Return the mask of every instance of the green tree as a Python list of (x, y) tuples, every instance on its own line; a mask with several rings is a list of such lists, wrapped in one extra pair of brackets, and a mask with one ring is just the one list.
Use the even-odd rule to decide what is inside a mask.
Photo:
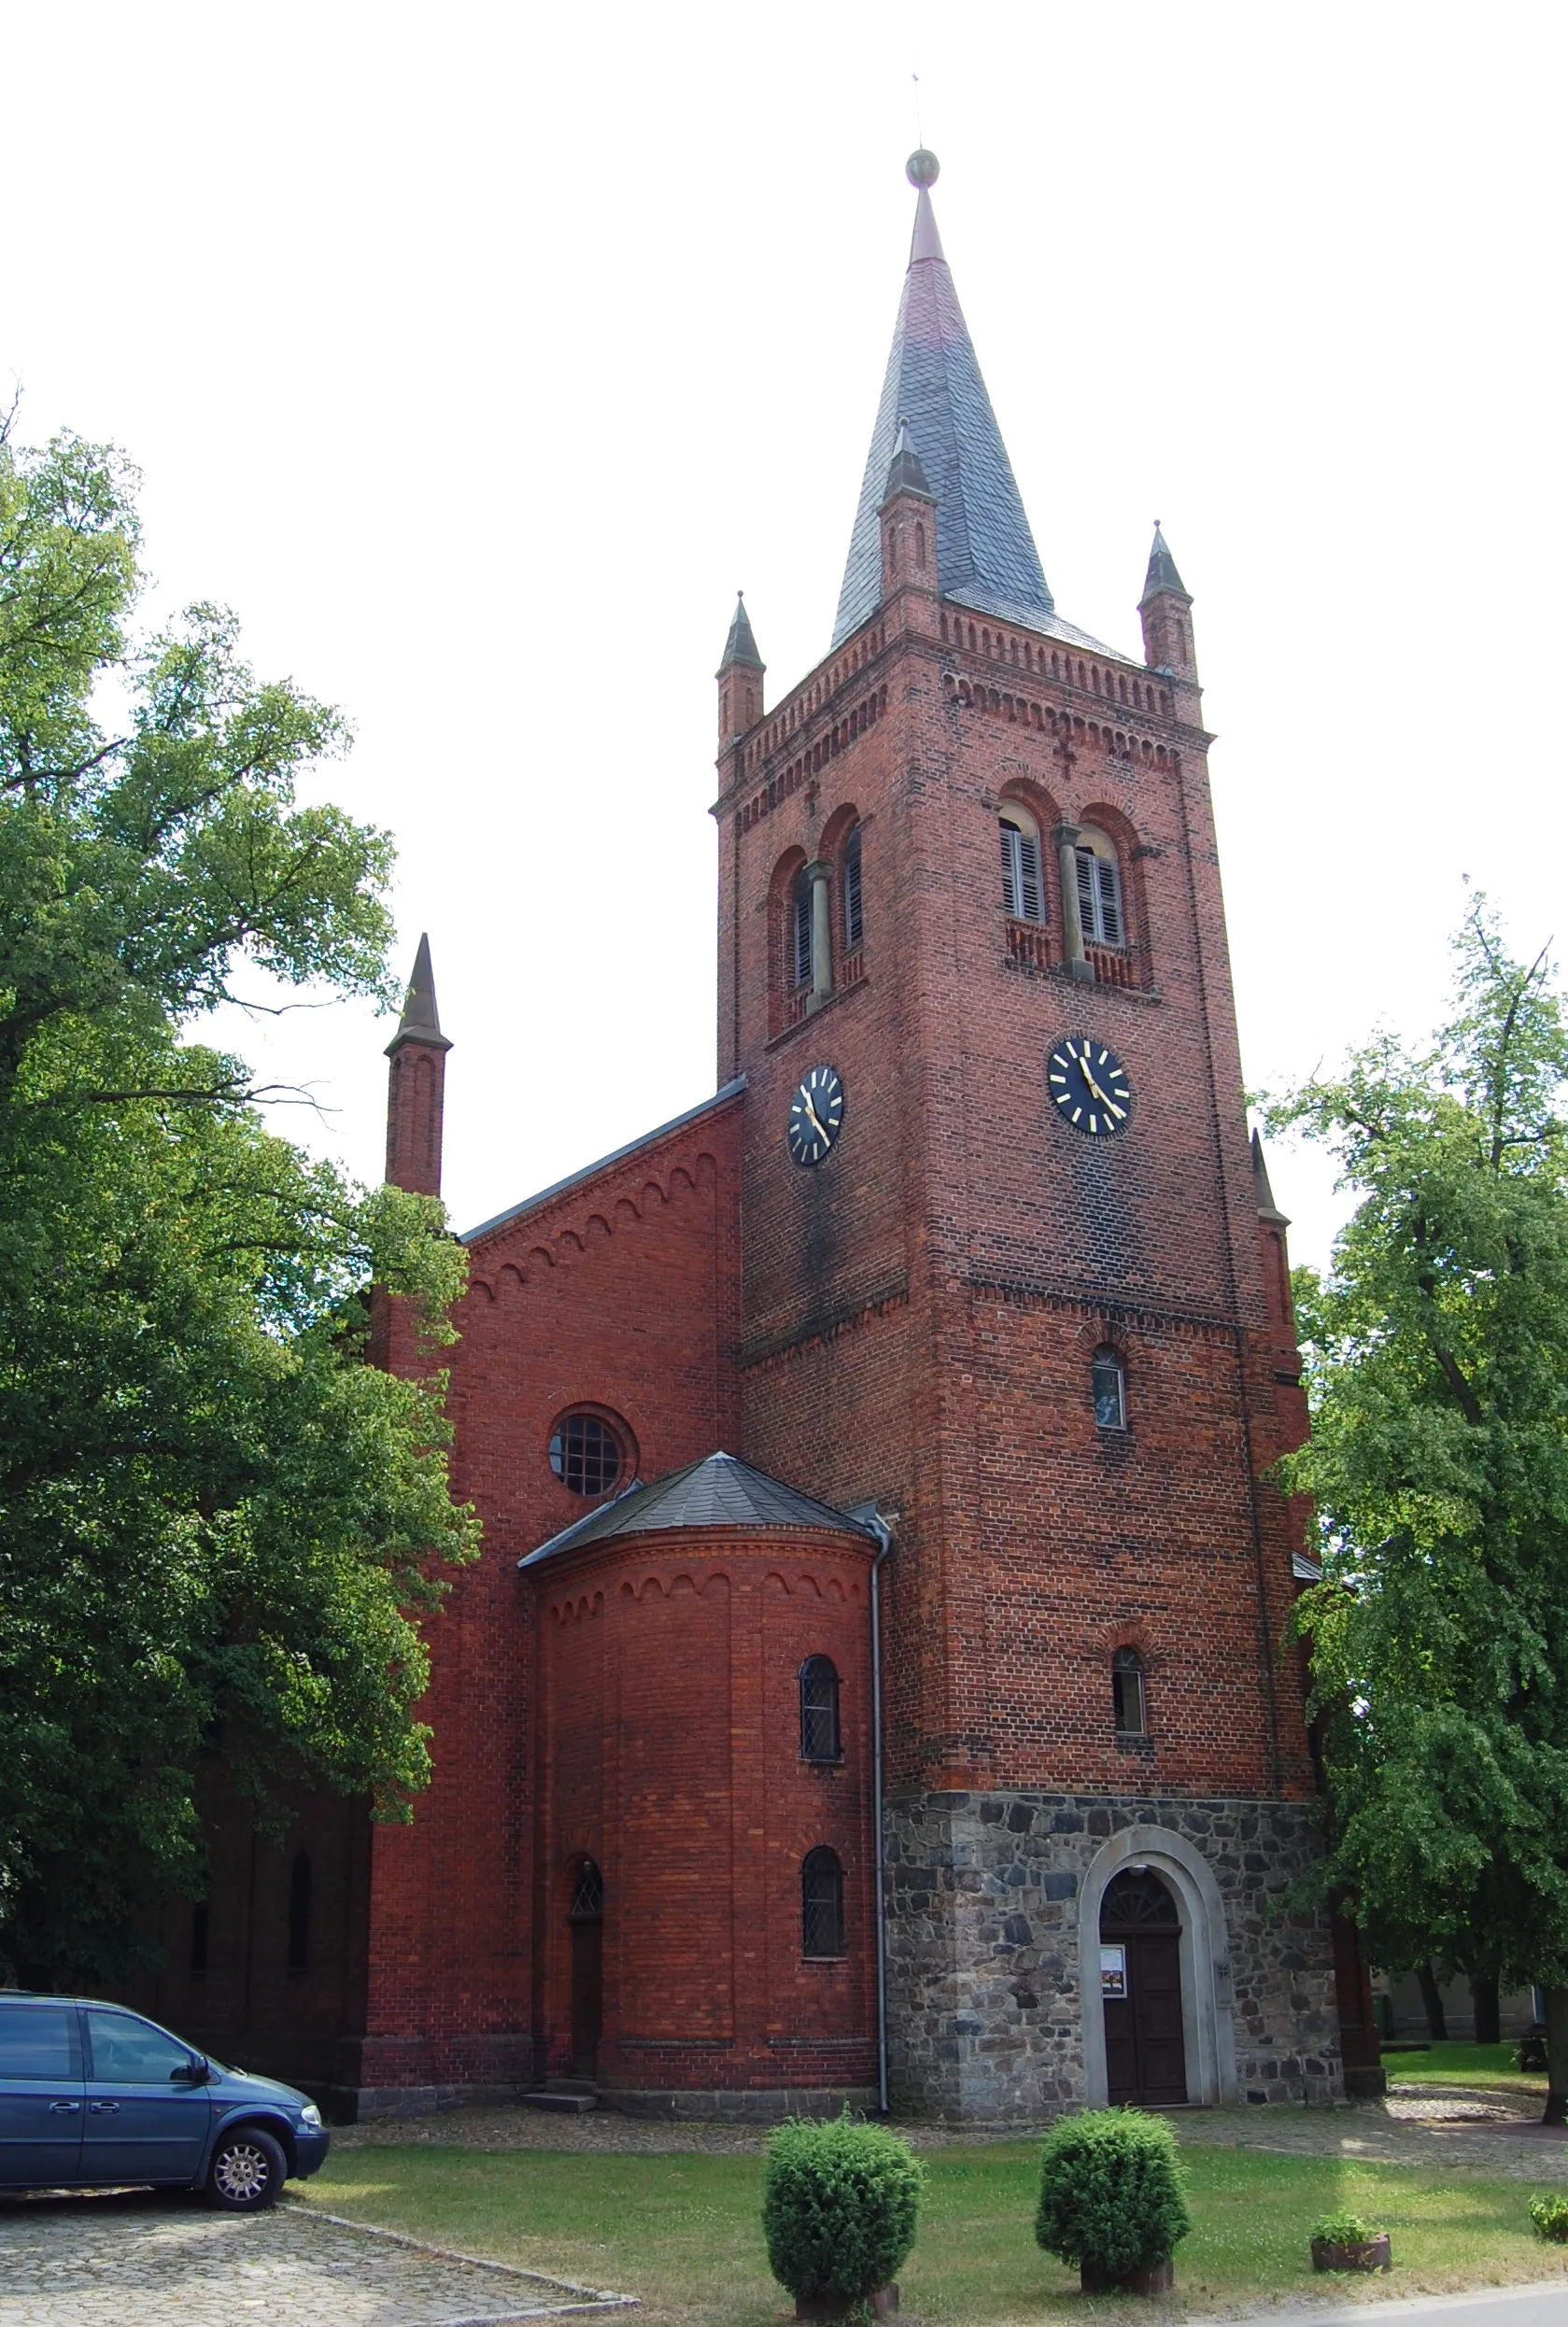
[(1336, 1079), (1314, 1081), (1271, 1110), (1275, 1127), (1293, 1125), (1332, 1150), (1361, 1202), (1336, 1243), (1328, 1277), (1299, 1270), (1295, 1287), (1313, 1412), (1313, 1438), (1282, 1466), (1286, 1486), (1314, 1498), (1322, 1532), (1325, 1573), (1296, 1612), (1310, 1639), (1333, 1811), (1328, 1881), (1348, 1886), (1379, 1959), (1396, 1967), (1439, 1953), (1547, 1990), (1550, 2066), (1547, 2121), (1562, 2123), (1568, 2103), (1568, 1026), (1544, 955), (1527, 967), (1509, 958), (1484, 899), (1477, 899), (1458, 938), (1456, 1014), (1421, 1052), (1382, 1035), (1352, 1055)]
[[(0, 428), (0, 1958), (15, 1968), (104, 1978), (123, 1970), (148, 1898), (201, 1881), (197, 1771), (223, 1754), (263, 1822), (299, 1781), (324, 1782), (399, 1816), (428, 1774), (428, 1740), (415, 1712), (427, 1674), (419, 1620), (440, 1599), (442, 1561), (470, 1555), (473, 1521), (449, 1502), (438, 1345), (464, 1268), (435, 1204), (394, 1191), (360, 1192), (265, 1129), (241, 1061), (191, 1039), (193, 1023), (256, 977), (387, 999), (388, 840), (330, 807), (300, 803), (298, 781), (347, 743), (342, 720), (287, 684), (260, 684), (239, 658), (233, 617), (205, 606), (148, 639), (131, 628), (140, 584), (134, 473), (115, 452), (67, 437), (25, 452)], [(363, 1362), (371, 1282), (410, 1296), (426, 1326), (430, 1379), (396, 1380)]]

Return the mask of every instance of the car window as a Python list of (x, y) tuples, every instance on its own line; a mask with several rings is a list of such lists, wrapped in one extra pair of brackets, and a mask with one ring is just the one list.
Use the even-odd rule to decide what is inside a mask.
[(76, 2055), (76, 2012), (72, 2007), (9, 2007), (0, 2010), (0, 2080), (49, 2079), (74, 2080), (79, 2074)]
[(92, 2073), (94, 2080), (167, 2084), (177, 2072), (190, 2067), (191, 2050), (149, 2024), (116, 2012), (88, 2011), (92, 2056)]

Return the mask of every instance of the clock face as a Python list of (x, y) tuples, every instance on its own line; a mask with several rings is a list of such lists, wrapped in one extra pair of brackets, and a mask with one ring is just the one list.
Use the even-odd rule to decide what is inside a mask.
[(1131, 1117), (1131, 1090), (1126, 1072), (1115, 1051), (1085, 1035), (1064, 1038), (1050, 1054), (1047, 1070), (1049, 1093), (1063, 1117), (1073, 1128), (1092, 1135), (1116, 1135), (1126, 1129)]
[(842, 1082), (835, 1067), (818, 1065), (808, 1071), (793, 1096), (788, 1112), (787, 1143), (791, 1158), (803, 1167), (821, 1164), (836, 1141), (843, 1120), (845, 1099)]

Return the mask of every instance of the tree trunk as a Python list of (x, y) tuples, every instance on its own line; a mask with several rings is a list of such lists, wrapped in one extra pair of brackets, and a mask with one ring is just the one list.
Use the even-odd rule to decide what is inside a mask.
[(1446, 2016), (1440, 1989), (1430, 1958), (1420, 1962), (1417, 1968), (1419, 1983), (1425, 2010), (1430, 2038), (1434, 2042), (1447, 2042)]
[(1476, 2044), (1497, 2044), (1500, 2040), (1500, 1982), (1496, 1972), (1475, 1975), (1470, 1982), (1474, 2014), (1474, 2038)]
[(1553, 2125), (1568, 2124), (1568, 1986), (1561, 1985), (1545, 1989), (1547, 2061), (1547, 2094), (1543, 2122)]

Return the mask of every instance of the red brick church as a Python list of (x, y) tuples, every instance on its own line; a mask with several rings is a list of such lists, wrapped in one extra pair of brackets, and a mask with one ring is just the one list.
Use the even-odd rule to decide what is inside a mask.
[[(162, 2016), (229, 2052), (383, 2111), (578, 2085), (629, 2109), (762, 2115), (841, 2098), (983, 2120), (1035, 2117), (1064, 2102), (1330, 2099), (1365, 2043), (1353, 1952), (1329, 1926), (1287, 1896), (1310, 1857), (1314, 1782), (1298, 1661), (1279, 1645), (1304, 1563), (1302, 1527), (1264, 1475), (1306, 1428), (1279, 1214), (1246, 1124), (1189, 593), (1157, 529), (1140, 602), (1142, 656), (1099, 643), (1057, 613), (943, 254), (920, 151), (912, 244), (829, 650), (774, 698), (742, 604), (718, 670), (718, 1090), (700, 1106), (466, 1234), (473, 1274), (451, 1357), (455, 1490), (482, 1514), (485, 1551), (432, 1629), (435, 1783), (404, 1829), (319, 1803), (282, 1852), (218, 1829), (212, 1898), (158, 1986)], [(424, 943), (391, 1052), (388, 1177), (439, 1192), (445, 1037)], [(413, 1361), (396, 1318), (378, 1354)]]

